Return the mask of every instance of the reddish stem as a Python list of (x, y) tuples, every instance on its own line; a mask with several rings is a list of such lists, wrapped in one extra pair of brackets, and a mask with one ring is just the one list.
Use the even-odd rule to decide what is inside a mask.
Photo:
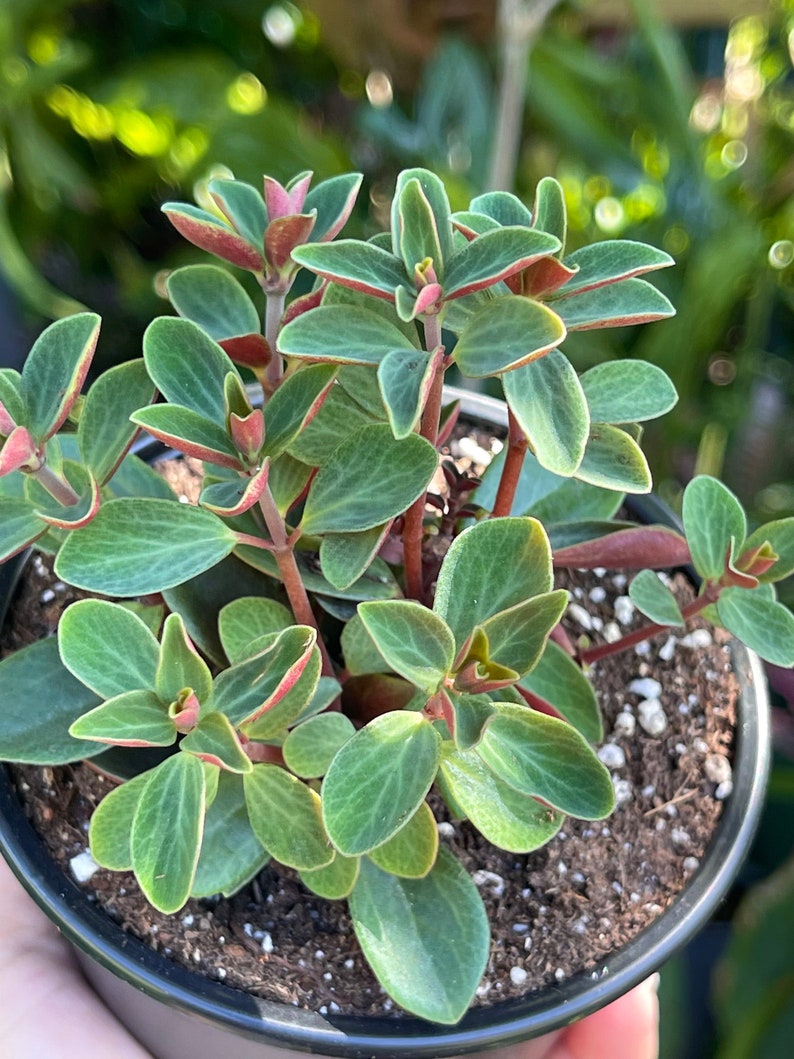
[[(627, 634), (616, 642), (604, 644), (580, 652), (578, 658), (582, 665), (591, 664), (643, 642), (662, 632), (669, 630), (671, 625), (648, 624)], [(682, 616), (688, 621), (716, 601), (719, 592), (717, 586), (708, 586), (706, 590), (696, 599), (682, 608)]]
[(512, 510), (516, 491), (528, 446), (527, 438), (513, 415), (512, 411), (508, 407), (508, 448), (491, 517), (493, 518), (509, 516)]

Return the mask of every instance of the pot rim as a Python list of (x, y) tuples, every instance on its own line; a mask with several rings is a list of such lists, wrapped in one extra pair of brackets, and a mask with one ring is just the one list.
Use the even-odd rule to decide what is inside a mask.
[[(734, 640), (731, 651), (733, 667), (742, 686), (735, 734), (733, 788), (713, 837), (693, 877), (654, 922), (602, 962), (598, 971), (582, 973), (521, 998), (471, 1010), (454, 1026), (436, 1025), (415, 1017), (394, 1018), (317, 1013), (257, 998), (183, 968), (128, 934), (87, 900), (82, 890), (50, 859), (17, 798), (6, 766), (0, 774), (0, 849), (21, 883), (70, 942), (111, 973), (150, 996), (190, 1015), (215, 1022), (243, 1036), (291, 1050), (333, 1056), (434, 1059), (513, 1044), (557, 1030), (613, 1001), (649, 976), (687, 943), (717, 909), (738, 872), (756, 830), (762, 809), (771, 755), (769, 703), (764, 672), (759, 658)], [(495, 399), (448, 388), (449, 397), (462, 398), (465, 414), (500, 425), (505, 407)], [(20, 555), (0, 581), (8, 596), (26, 557)], [(651, 507), (653, 520), (660, 520), (662, 509)], [(0, 597), (0, 621), (6, 600)]]

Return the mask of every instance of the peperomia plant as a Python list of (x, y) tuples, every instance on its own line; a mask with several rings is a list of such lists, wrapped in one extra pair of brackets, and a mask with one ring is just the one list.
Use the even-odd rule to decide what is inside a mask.
[[(163, 209), (188, 240), (254, 275), (264, 295), (264, 312), (234, 275), (211, 264), (180, 268), (166, 282), (177, 315), (155, 319), (144, 336), (142, 360), (110, 369), (80, 395), (98, 335), (99, 318), (85, 313), (55, 323), (40, 336), (21, 373), (0, 370), (0, 558), (7, 559), (33, 544), (53, 555), (58, 578), (91, 594), (65, 610), (56, 639), (37, 642), (1, 663), (0, 756), (14, 762), (53, 764), (88, 758), (120, 781), (92, 816), (89, 842), (94, 859), (110, 869), (133, 870), (147, 898), (163, 912), (177, 912), (189, 897), (235, 892), (272, 859), (297, 870), (310, 891), (347, 900), (361, 947), (387, 992), (409, 1012), (453, 1024), (468, 1007), (486, 964), (490, 930), (470, 876), (439, 841), (429, 793), (503, 849), (527, 853), (551, 839), (567, 814), (594, 821), (610, 814), (614, 800), (611, 778), (595, 753), (602, 726), (587, 669), (599, 659), (700, 614), (723, 626), (775, 664), (794, 665), (794, 618), (775, 598), (774, 583), (794, 571), (794, 518), (749, 531), (738, 500), (715, 478), (696, 477), (683, 494), (684, 535), (661, 526), (635, 526), (618, 517), (624, 495), (651, 490), (639, 425), (671, 409), (677, 394), (662, 369), (636, 360), (603, 363), (579, 374), (561, 347), (569, 331), (655, 321), (673, 312), (665, 297), (640, 275), (672, 264), (668, 255), (635, 241), (611, 240), (566, 253), (566, 211), (560, 184), (541, 180), (532, 211), (510, 193), (486, 193), (455, 214), (439, 177), (410, 169), (397, 179), (389, 231), (368, 241), (336, 238), (352, 210), (360, 179), (354, 174), (310, 187), (310, 173), (285, 186), (266, 176), (263, 192), (231, 179), (209, 185), (218, 213), (172, 203)], [(553, 585), (553, 568), (629, 568), (631, 598), (650, 622), (614, 643), (573, 646), (559, 627), (569, 594)], [(508, 408), (507, 442), (481, 482), (439, 455), (454, 428), (458, 404), (445, 398), (445, 375), (454, 364), (461, 375), (500, 386)], [(129, 450), (139, 429), (203, 464), (199, 503), (181, 504), (161, 476)], [(655, 570), (689, 564), (702, 579), (698, 596), (682, 609)], [(300, 269), (315, 275), (312, 293), (289, 299)]]

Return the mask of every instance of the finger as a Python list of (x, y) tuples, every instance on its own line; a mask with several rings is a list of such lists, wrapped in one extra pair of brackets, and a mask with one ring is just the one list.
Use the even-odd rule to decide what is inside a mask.
[(659, 1010), (657, 993), (658, 987), (658, 975), (654, 975), (633, 990), (604, 1008), (569, 1028), (555, 1049), (549, 1054), (548, 1059), (658, 1059)]

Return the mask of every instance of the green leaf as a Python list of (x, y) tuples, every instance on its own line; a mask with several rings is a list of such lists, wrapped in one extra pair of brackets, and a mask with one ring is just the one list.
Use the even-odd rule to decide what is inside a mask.
[(62, 661), (74, 676), (102, 698), (107, 699), (128, 691), (142, 689), (154, 692), (157, 666), (160, 648), (156, 638), (140, 618), (126, 608), (108, 601), (86, 598), (71, 604), (62, 615), (58, 630), (58, 643)]
[(614, 805), (614, 794), (610, 775), (587, 742), (572, 726), (563, 721), (539, 713), (526, 707), (508, 704), (497, 704), (497, 713), (487, 727), (476, 751), (498, 777), (521, 793), (539, 798), (568, 815), (590, 820), (602, 819), (611, 812)]
[(481, 626), (488, 639), (491, 660), (522, 675), (532, 669), (540, 659), (550, 633), (560, 620), (567, 606), (568, 594), (564, 589), (541, 594), (517, 604), (487, 619)]
[(440, 752), (440, 738), (428, 721), (415, 712), (394, 711), (380, 716), (362, 728), (340, 748), (328, 769), (322, 786), (323, 814), (326, 828), (337, 850), (348, 856), (364, 853), (384, 843), (401, 828), (425, 798), (436, 774)]
[(135, 455), (127, 454), (105, 488), (109, 498), (132, 497), (146, 497), (173, 500), (175, 495), (169, 484), (151, 466)]
[(516, 853), (530, 852), (546, 844), (559, 830), (564, 819), (563, 814), (516, 790), (491, 771), (474, 750), (462, 751), (447, 742), (442, 753), (441, 773), (457, 805), (486, 839), (498, 847)]
[(256, 766), (244, 778), (245, 795), (250, 820), (255, 833), (267, 851), (280, 863), (302, 870), (313, 870), (328, 864), (334, 859), (334, 852), (323, 829), (319, 795), (304, 783), (278, 766), (266, 764)]
[(57, 321), (46, 328), (35, 342), (26, 359), (21, 373), (20, 396), (26, 411), (24, 424), (37, 442), (41, 443), (54, 434), (63, 423), (79, 394), (86, 377), (98, 339), (100, 324), (100, 317), (93, 313), (80, 313)]
[(532, 223), (535, 228), (555, 236), (559, 242), (558, 250), (564, 250), (567, 233), (567, 213), (563, 189), (559, 182), (552, 177), (547, 176), (541, 179), (536, 187)]
[(462, 332), (452, 357), (464, 375), (475, 378), (489, 377), (510, 371), (542, 356), (560, 344), (566, 336), (566, 329), (558, 315), (545, 305), (527, 298), (513, 295), (507, 297), (497, 298), (475, 313)]
[(212, 688), (212, 676), (209, 668), (188, 637), (183, 619), (177, 614), (169, 614), (164, 625), (155, 680), (155, 689), (162, 702), (169, 703), (177, 699), (185, 688), (190, 688), (202, 704), (209, 699)]
[(142, 427), (165, 444), (196, 458), (235, 470), (242, 470), (243, 466), (235, 446), (226, 429), (206, 417), (188, 408), (161, 403), (137, 409), (131, 417), (134, 423)]
[(90, 852), (97, 864), (114, 871), (128, 871), (132, 869), (132, 857), (131, 838), (132, 826), (142, 793), (150, 778), (150, 772), (145, 772), (113, 788), (102, 800), (92, 813), (88, 834)]
[(26, 407), (21, 395), (21, 374), (13, 368), (0, 368), (0, 401), (14, 422), (18, 424), (23, 422), (26, 418)]
[(263, 271), (262, 251), (255, 249), (229, 226), (208, 212), (192, 205), (168, 202), (162, 206), (162, 210), (177, 230), (191, 243), (238, 267), (257, 273)]
[(345, 625), (341, 635), (341, 642), (345, 667), (351, 676), (374, 673), (382, 673), (387, 671), (389, 667), (368, 632), (357, 612)]
[(329, 865), (310, 871), (303, 870), (299, 873), (302, 882), (313, 892), (329, 900), (336, 900), (348, 897), (357, 881), (360, 867), (360, 857), (349, 858), (337, 853), (333, 860)]
[(263, 197), (255, 188), (244, 182), (233, 179), (212, 179), (208, 185), (208, 190), (215, 202), (234, 227), (252, 247), (261, 250), (269, 218)]
[(757, 589), (725, 588), (720, 594), (716, 607), (721, 624), (762, 658), (772, 664), (788, 668), (794, 665), (794, 617), (788, 609), (765, 593), (766, 586), (762, 585)]
[(170, 746), (176, 742), (177, 731), (164, 705), (153, 692), (145, 690), (132, 690), (117, 695), (79, 717), (71, 725), (70, 732), (75, 739), (84, 739), (120, 746), (136, 747), (151, 746)]
[(25, 495), (29, 502), (35, 506), (37, 515), (45, 522), (57, 529), (74, 530), (79, 529), (94, 517), (100, 503), (100, 493), (98, 484), (85, 467), (71, 461), (64, 461), (61, 469), (63, 476), (80, 499), (73, 505), (63, 505), (53, 497), (33, 475), (25, 475)]
[[(439, 241), (438, 227), (433, 211), (418, 179), (414, 178), (401, 184), (398, 198), (395, 202), (396, 215), (398, 223), (398, 239), (394, 249), (396, 254), (398, 249), (408, 276), (412, 276), (416, 266), (429, 259), (433, 264), (440, 283), (443, 278), (445, 265)], [(448, 227), (449, 221), (445, 218), (444, 222)]]
[(353, 208), (363, 177), (358, 173), (348, 173), (322, 181), (308, 192), (303, 208), (306, 214), (316, 210), (316, 219), (310, 238), (312, 242), (324, 242), (333, 238), (343, 226)]
[(191, 897), (207, 897), (220, 893), (228, 897), (234, 895), (262, 869), (270, 857), (254, 834), (249, 820), (242, 779), (238, 775), (222, 771), (219, 776), (217, 793), (206, 813), (201, 850), (191, 892)]
[(337, 712), (328, 712), (311, 717), (291, 730), (284, 741), (282, 748), (285, 763), (292, 772), (304, 779), (320, 778), (324, 775), (336, 753), (355, 732), (353, 724), (344, 714)]
[(295, 262), (329, 280), (369, 294), (393, 300), (395, 289), (406, 280), (404, 266), (397, 256), (371, 243), (363, 243), (357, 240), (338, 240), (332, 243), (303, 245), (292, 250), (292, 257)]
[(79, 445), (86, 467), (100, 484), (107, 482), (112, 476), (136, 433), (136, 425), (130, 422), (131, 414), (154, 399), (154, 386), (149, 378), (143, 360), (135, 360), (108, 368), (92, 385), (87, 395), (81, 411), (78, 428)]
[(443, 283), (445, 299), (459, 297), (490, 286), (520, 271), (542, 257), (554, 253), (560, 249), (559, 239), (546, 233), (523, 227), (503, 227), (496, 230), (485, 232), (472, 241), (463, 245), (449, 261)]
[(579, 666), (565, 651), (552, 641), (548, 641), (541, 659), (533, 669), (521, 678), (519, 685), (548, 703), (567, 721), (591, 743), (598, 743), (604, 735), (598, 702), (592, 685)]
[(225, 270), (211, 265), (192, 265), (172, 271), (165, 282), (170, 301), (180, 316), (195, 323), (214, 341), (260, 332), (261, 322), (256, 307), (241, 284)]
[(3, 694), (2, 723), (0, 730), (0, 759), (26, 764), (55, 765), (95, 756), (104, 749), (95, 743), (76, 739), (68, 733), (72, 723), (97, 703), (97, 697), (69, 673), (61, 661), (55, 637), (35, 642), (0, 661), (0, 685)]
[(589, 484), (632, 494), (648, 493), (652, 486), (651, 474), (645, 456), (636, 441), (624, 430), (605, 423), (591, 423), (589, 438), (582, 461), (576, 472), (576, 476)]
[(694, 566), (699, 574), (706, 580), (719, 580), (725, 570), (727, 561), (733, 561), (747, 534), (746, 518), (740, 503), (727, 487), (715, 478), (705, 475), (699, 475), (688, 483), (683, 496), (682, 515), (686, 536)]
[(469, 1007), (486, 966), (489, 949), (489, 928), (486, 913), (474, 883), (453, 855), (441, 847), (433, 870), (423, 879), (401, 879), (382, 871), (369, 861), (362, 862), (358, 881), (350, 896), (350, 911), (356, 936), (367, 959), (384, 988), (394, 1000), (411, 1013), (434, 1022), (450, 1025), (457, 1022)]
[[(414, 182), (418, 183), (430, 207), (434, 219), (442, 263), (447, 261), (452, 255), (454, 246), (450, 218), (451, 209), (443, 182), (437, 175), (423, 168), (404, 169), (398, 176), (391, 208), (391, 230), (392, 250), (395, 255), (400, 255), (400, 239), (401, 231), (399, 209), (403, 191), (410, 184)], [(405, 274), (401, 279), (404, 283)]]
[(387, 424), (375, 424), (360, 428), (340, 443), (315, 477), (306, 500), (302, 528), (305, 534), (313, 535), (331, 532), (361, 531), (378, 526), (406, 510), (426, 489), (437, 467), (436, 449), (419, 434), (396, 440)]
[(537, 460), (544, 467), (561, 476), (570, 476), (575, 472), (583, 457), (589, 433), (590, 419), (587, 401), (578, 377), (569, 360), (560, 350), (554, 349), (542, 357), (505, 374), (503, 378), (504, 393), (509, 406), (527, 437)]
[(652, 285), (641, 279), (627, 279), (613, 284), (554, 299), (553, 307), (569, 331), (621, 326), (650, 322), (672, 316), (675, 311), (668, 299)]
[(665, 626), (684, 626), (685, 622), (672, 591), (662, 582), (653, 570), (647, 569), (639, 572), (629, 586), (629, 595), (639, 610), (654, 623)]
[(675, 264), (674, 260), (666, 253), (646, 244), (627, 240), (609, 239), (582, 247), (566, 257), (564, 263), (571, 268), (578, 268), (577, 275), (567, 282), (562, 292), (563, 296), (599, 287)]
[[(36, 515), (34, 506), (25, 497), (0, 496), (0, 562), (14, 556), (47, 532), (49, 526)], [(5, 482), (9, 479), (3, 478), (0, 482)]]
[(491, 218), (501, 226), (530, 226), (532, 222), (532, 214), (523, 202), (514, 194), (504, 191), (493, 191), (477, 196), (471, 200), (470, 210)]
[(150, 773), (149, 780), (143, 789), (133, 822), (131, 840), (133, 869), (140, 885), (150, 903), (167, 915), (177, 911), (186, 903), (191, 891), (200, 849), (204, 822), (206, 781), (203, 764), (192, 755), (178, 753), (169, 758)]
[[(340, 386), (332, 386), (318, 413), (294, 439), (289, 448), (290, 455), (313, 468), (322, 466), (329, 460), (340, 440), (354, 433), (359, 427), (372, 424), (375, 420), (374, 416), (360, 405)], [(385, 422), (386, 414), (383, 409), (380, 420)], [(341, 371), (349, 370), (346, 365)]]
[[(297, 552), (296, 556), (298, 568), (303, 582), (307, 590), (318, 596), (357, 602), (370, 599), (387, 599), (400, 597), (401, 590), (389, 566), (383, 560), (376, 558), (363, 576), (346, 589), (339, 589), (316, 571), (317, 554)], [(245, 562), (275, 578), (280, 579), (280, 574), (275, 560), (271, 553), (264, 550), (247, 546), (242, 546), (236, 551)]]
[(298, 686), (300, 676), (309, 666), (312, 654), (316, 652), (316, 632), (307, 626), (294, 625), (282, 631), (257, 654), (222, 671), (215, 679), (212, 704), (214, 708), (222, 710), (236, 726), (247, 724), (267, 714), (267, 727), (285, 728), (295, 719), (312, 696), (319, 674), (319, 667), (310, 686), (300, 685), (302, 696), (297, 698), (289, 694)]
[(388, 352), (378, 365), (377, 376), (381, 395), (394, 436), (399, 439), (407, 437), (415, 428), (426, 402), (436, 371), (437, 359), (433, 354), (420, 351), (407, 352), (401, 349)]
[(390, 668), (429, 695), (434, 693), (451, 668), (455, 658), (455, 642), (452, 633), (444, 620), (421, 604), (410, 600), (364, 602), (358, 606), (358, 614), (370, 637)]
[(382, 526), (377, 526), (360, 532), (339, 534), (329, 533), (322, 538), (320, 549), (320, 561), (323, 574), (334, 587), (344, 590), (350, 587), (364, 574), (374, 559), (391, 525), (390, 521)]
[(259, 596), (243, 596), (232, 600), (221, 609), (219, 615), (219, 632), (224, 651), (230, 663), (235, 664), (251, 656), (250, 645), (267, 634), (278, 634), (293, 624), (292, 614), (287, 607), (277, 601)]
[(286, 377), (278, 389), (268, 401), (265, 409), (266, 435), (262, 454), (274, 459), (282, 453), (318, 412), (337, 374), (337, 368), (328, 364), (308, 365)]
[(290, 509), (303, 492), (312, 473), (312, 468), (284, 452), (271, 463), (268, 474), (268, 486), (280, 515), (285, 519)]
[(233, 550), (237, 536), (216, 516), (202, 509), (166, 500), (123, 498), (105, 503), (88, 526), (67, 538), (56, 559), (56, 575), (71, 584), (88, 590), (121, 597), (151, 594), (180, 584), (219, 562)]
[(432, 868), (436, 860), (439, 843), (438, 831), (435, 818), (427, 802), (422, 802), (417, 811), (399, 831), (384, 844), (370, 851), (369, 858), (382, 870), (403, 878), (424, 878)]
[(670, 410), (677, 402), (676, 390), (666, 373), (655, 365), (639, 360), (624, 359), (599, 364), (585, 372), (580, 379), (593, 421), (616, 424), (640, 422), (660, 416)]
[[(403, 333), (380, 314), (369, 309), (350, 305), (321, 305), (302, 314), (284, 326), (279, 336), (279, 350), (286, 355), (350, 364), (377, 365), (390, 351), (401, 350), (415, 352), (415, 347)], [(339, 336), (345, 336), (341, 343)]]
[(495, 711), (490, 696), (486, 694), (468, 694), (456, 692), (449, 692), (449, 701), (454, 712), (455, 723), (454, 732), (455, 745), (462, 750), (468, 750), (477, 745), (482, 737), (484, 727)]
[[(407, 322), (400, 319), (393, 302), (371, 296), (331, 282), (326, 289), (322, 299), (322, 306), (346, 306), (364, 309), (379, 316), (387, 323), (398, 330), (410, 343), (413, 348), (422, 348), (415, 320)], [(339, 379), (343, 384), (345, 379), (366, 374), (359, 369), (357, 373), (354, 368), (345, 368), (340, 374)], [(356, 401), (360, 401), (362, 397), (357, 379), (348, 390)], [(365, 398), (362, 406), (373, 412)], [(375, 413), (380, 411), (380, 403), (378, 399)]]
[(470, 633), (489, 618), (534, 596), (550, 591), (552, 587), (551, 554), (547, 537), (540, 523), (533, 519), (511, 517), (479, 522), (463, 531), (455, 540), (446, 555), (439, 574), (433, 610), (445, 620), (455, 635), (456, 651), (460, 650)]
[(772, 567), (765, 573), (758, 575), (759, 579), (762, 583), (779, 581), (788, 576), (794, 571), (794, 518), (789, 517), (767, 523), (757, 528), (744, 543), (741, 552), (748, 552), (768, 542), (772, 549), (779, 557)]
[(224, 380), (229, 373), (237, 375), (237, 370), (225, 352), (196, 323), (177, 317), (159, 317), (150, 324), (143, 337), (143, 352), (147, 369), (158, 390), (170, 404), (186, 407), (226, 430), (226, 412), (224, 392)]
[[(244, 562), (235, 555), (230, 555), (202, 574), (164, 591), (164, 599), (170, 610), (180, 613), (192, 640), (210, 660), (218, 665), (225, 664), (227, 657), (218, 634), (218, 617), (221, 610), (226, 604), (238, 598), (257, 594), (265, 598), (278, 592), (280, 587), (271, 579)], [(290, 614), (288, 625), (293, 620)]]
[(196, 727), (185, 736), (180, 745), (180, 751), (193, 754), (203, 761), (232, 773), (243, 774), (250, 772), (253, 767), (251, 760), (244, 751), (239, 738), (230, 721), (224, 714), (214, 711), (201, 718)]

